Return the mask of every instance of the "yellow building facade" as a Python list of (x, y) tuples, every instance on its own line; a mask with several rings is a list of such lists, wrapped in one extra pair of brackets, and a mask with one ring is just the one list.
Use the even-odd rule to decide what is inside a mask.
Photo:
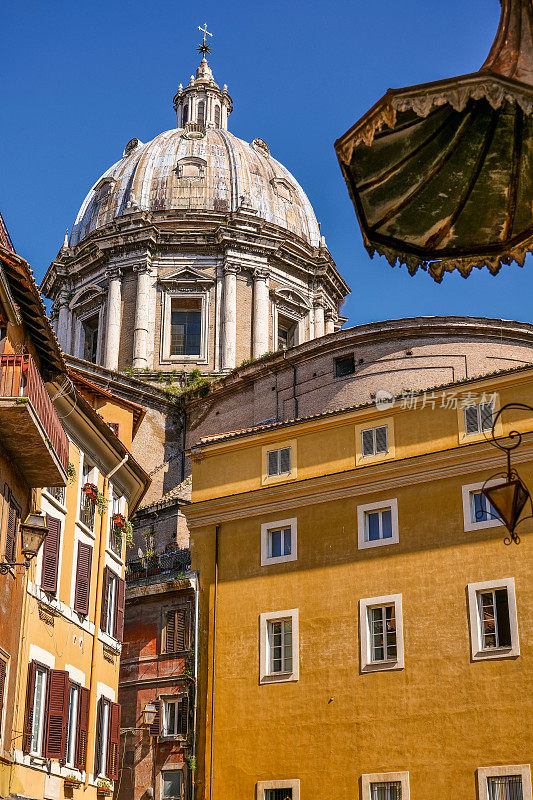
[[(506, 402), (533, 403), (533, 369), (521, 369), (420, 394), (404, 396), (377, 409), (375, 404), (206, 439), (193, 449), (193, 502), (186, 510), (200, 581), (200, 667), (199, 676), (197, 797), (212, 800), (305, 800), (324, 797), (339, 800), (531, 800), (531, 710), (532, 661), (531, 519), (519, 526), (520, 544), (503, 544), (507, 532), (480, 491), (488, 479), (505, 469), (504, 455), (488, 441), (494, 416)], [(533, 490), (533, 412), (508, 410), (495, 430), (501, 436), (514, 427), (524, 433), (522, 442), (512, 459), (526, 485)]]
[[(82, 391), (69, 382), (57, 387), (56, 406), (69, 439), (69, 477), (67, 486), (43, 489), (39, 500), (42, 513), (46, 515), (48, 533), (39, 553), (28, 570), (22, 613), (9, 795), (51, 800), (111, 795), (118, 770), (120, 732), (120, 709), (117, 699), (125, 594), (124, 569), (127, 536), (114, 525), (113, 516), (119, 513), (125, 520), (138, 504), (150, 480), (125, 447), (131, 444), (135, 413), (122, 401), (103, 396), (95, 387), (81, 386)], [(96, 502), (91, 497), (89, 485), (97, 488)]]

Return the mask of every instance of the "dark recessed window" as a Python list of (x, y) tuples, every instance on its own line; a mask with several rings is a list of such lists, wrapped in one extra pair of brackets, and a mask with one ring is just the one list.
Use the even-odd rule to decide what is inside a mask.
[(343, 377), (355, 373), (355, 361), (353, 355), (349, 355), (334, 359), (335, 371), (335, 377)]

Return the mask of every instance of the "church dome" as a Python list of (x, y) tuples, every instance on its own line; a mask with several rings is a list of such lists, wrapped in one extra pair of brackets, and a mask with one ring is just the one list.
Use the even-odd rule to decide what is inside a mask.
[(243, 206), (255, 210), (259, 217), (296, 235), (312, 246), (318, 248), (320, 241), (319, 227), (312, 207), (304, 191), (289, 171), (271, 155), (267, 144), (259, 138), (248, 144), (215, 123), (225, 124), (218, 114), (212, 125), (189, 121), (182, 127), (164, 132), (145, 144), (133, 138), (127, 145), (122, 159), (107, 170), (91, 189), (79, 212), (70, 236), (70, 247), (75, 246), (92, 232), (105, 226), (121, 215), (137, 211), (156, 212), (162, 211), (231, 213)]

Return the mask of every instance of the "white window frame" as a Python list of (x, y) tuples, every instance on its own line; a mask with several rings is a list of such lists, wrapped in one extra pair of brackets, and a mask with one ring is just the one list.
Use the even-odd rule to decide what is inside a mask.
[(10, 672), (10, 661), (11, 663), (10, 655), (4, 649), (0, 647), (0, 657), (5, 666), (4, 694), (2, 700), (2, 712), (0, 715), (0, 753), (4, 746), (5, 723), (7, 711), (7, 702)]
[[(267, 450), (267, 478), (276, 478), (284, 476), (290, 475), (292, 467), (292, 453), (290, 447), (283, 447), (277, 448), (271, 450)], [(281, 452), (285, 450), (289, 450), (289, 470), (282, 472), (278, 471), (272, 474), (268, 472), (268, 462), (270, 454), (275, 453), (279, 455), (277, 459), (279, 468), (281, 471)]]
[[(399, 543), (398, 508), (397, 498), (395, 498), (385, 500), (361, 505), (357, 506), (358, 547), (360, 549), (390, 545)], [(392, 537), (371, 541), (366, 539), (366, 514), (377, 511), (391, 509)]]
[(160, 697), (161, 707), (161, 737), (173, 739), (181, 735), (177, 731), (173, 733), (169, 733), (166, 728), (167, 718), (167, 707), (169, 703), (175, 704), (175, 726), (177, 729), (178, 715), (178, 707), (183, 698), (183, 695), (171, 695), (164, 697)]
[(361, 777), (361, 796), (362, 800), (371, 800), (371, 785), (374, 783), (400, 782), (402, 795), (402, 800), (410, 800), (409, 771), (402, 771), (399, 772), (363, 774)]
[[(468, 584), (467, 588), (471, 646), (471, 655), (473, 660), (479, 661), (506, 658), (515, 658), (520, 655), (520, 651), (516, 604), (515, 583), (513, 578), (505, 578), (500, 580), (486, 581)], [(478, 597), (479, 593), (493, 589), (507, 589), (511, 638), (511, 647), (493, 648), (485, 650), (482, 647), (482, 636)]]
[[(269, 522), (261, 524), (261, 566), (283, 563), (297, 560), (297, 517), (287, 519), (273, 522)], [(269, 557), (269, 535), (271, 531), (290, 528), (291, 532), (291, 553), (288, 555)]]
[[(45, 717), (49, 676), (49, 668), (39, 664), (36, 667), (36, 677), (38, 672), (42, 672), (43, 676), (42, 691), (42, 697), (41, 712), (39, 716), (35, 713), (36, 709), (35, 699), (37, 690), (37, 679), (35, 682), (33, 700), (33, 715), (31, 736), (30, 755), (41, 757), (43, 756), (44, 733), (44, 721)], [(34, 747), (35, 737), (37, 742), (37, 747)]]
[[(69, 686), (69, 709), (68, 732), (65, 749), (65, 766), (74, 768), (76, 757), (77, 733), (77, 722), (79, 706), (80, 692), (80, 685), (74, 684)], [(72, 690), (74, 690), (76, 698), (73, 715), (72, 715), (70, 700)], [(74, 717), (73, 724), (70, 719), (71, 715)]]
[(183, 769), (179, 766), (173, 766), (169, 764), (165, 764), (161, 769), (160, 774), (160, 790), (159, 794), (161, 800), (168, 800), (167, 796), (163, 794), (164, 778), (163, 776), (165, 772), (177, 772), (181, 774), (181, 791), (180, 795), (176, 798), (171, 798), (171, 800), (181, 800), (183, 797), (183, 792), (185, 784), (185, 778)]
[[(291, 609), (282, 611), (262, 613), (259, 616), (259, 684), (287, 682), (294, 682), (299, 680), (299, 638), (298, 609)], [(290, 618), (292, 626), (292, 672), (270, 673), (270, 666), (269, 623), (281, 620)]]
[(107, 571), (109, 576), (108, 585), (106, 625), (105, 633), (114, 638), (115, 616), (116, 618), (117, 604), (118, 576), (111, 571)]
[(300, 800), (300, 779), (287, 779), (285, 780), (279, 780), (259, 781), (256, 785), (256, 800), (265, 800), (266, 794), (266, 790), (271, 789), (292, 789), (292, 800)]
[[(185, 291), (176, 289), (162, 288), (161, 312), (162, 316), (161, 323), (160, 351), (159, 358), (160, 364), (185, 363), (207, 364), (209, 355), (209, 318), (210, 290)], [(190, 300), (196, 299), (201, 301), (201, 334), (200, 353), (196, 355), (170, 355), (171, 339), (171, 309), (173, 300)]]
[(531, 771), (530, 764), (521, 764), (517, 765), (511, 765), (487, 767), (481, 767), (477, 769), (478, 800), (489, 800), (488, 785), (488, 778), (493, 777), (503, 777), (515, 775), (519, 775), (522, 779), (522, 784), (523, 800), (533, 800), (532, 790)]
[[(487, 434), (491, 431), (492, 425), (488, 428), (481, 428), (481, 405), (492, 405), (492, 424), (497, 413), (494, 400), (487, 399), (486, 401), (477, 403), (472, 403), (466, 406), (463, 406), (463, 416), (465, 437), (476, 436)], [(466, 413), (468, 408), (475, 408), (477, 409), (477, 418), (479, 429), (471, 432), (467, 432)]]
[(104, 702), (102, 705), (101, 727), (100, 738), (100, 768), (99, 776), (106, 776), (108, 749), (107, 745), (109, 735), (110, 713), (110, 703), (113, 702), (107, 696), (102, 695)]
[[(261, 454), (262, 464), (261, 485), (269, 485), (297, 480), (297, 439), (289, 439), (291, 440), (276, 441), (262, 447)], [(268, 475), (268, 453), (274, 451), (286, 449), (290, 448), (290, 457), (291, 461), (290, 466), (290, 472), (274, 475)]]
[[(363, 459), (372, 458), (388, 455), (389, 451), (389, 441), (388, 426), (385, 422), (385, 424), (376, 425), (361, 429), (360, 433), (361, 439), (361, 454)], [(376, 442), (377, 436), (376, 431), (381, 428), (385, 428), (386, 432), (386, 450), (382, 452), (376, 452)], [(363, 435), (368, 432), (372, 432), (373, 442), (373, 452), (365, 455), (363, 451)]]
[[(111, 538), (113, 534), (113, 527), (112, 518), (114, 513), (120, 513), (125, 516), (126, 513), (125, 508), (126, 504), (124, 495), (121, 494), (117, 488), (110, 484), (109, 489), (109, 495), (108, 526), (108, 536), (107, 551), (113, 560), (116, 560), (119, 564), (123, 564), (123, 558), (125, 543), (123, 535), (121, 553), (119, 556), (112, 548), (111, 543)], [(115, 498), (118, 502), (117, 505), (118, 511), (114, 511), (114, 504)]]
[[(404, 647), (403, 624), (402, 594), (394, 594), (385, 596), (360, 599), (359, 604), (360, 650), (360, 666), (361, 672), (368, 672), (404, 669)], [(371, 639), (369, 625), (369, 609), (376, 607), (381, 607), (387, 605), (394, 605), (395, 609), (396, 629), (396, 660), (376, 662), (371, 661)]]
[(467, 532), (495, 527), (502, 527), (504, 523), (499, 519), (490, 519), (486, 521), (480, 521), (476, 522), (472, 521), (472, 494), (479, 492), (484, 487), (488, 487), (500, 484), (503, 481), (500, 479), (496, 479), (485, 482), (479, 482), (462, 486), (462, 498), (464, 529)]

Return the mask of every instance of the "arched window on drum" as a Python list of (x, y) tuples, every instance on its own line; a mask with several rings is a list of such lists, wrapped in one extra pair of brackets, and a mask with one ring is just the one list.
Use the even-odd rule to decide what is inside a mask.
[(217, 104), (215, 107), (214, 120), (216, 129), (217, 128), (221, 127), (220, 126), (221, 117), (220, 106)]
[(197, 114), (198, 123), (202, 125), (205, 124), (205, 102), (201, 100), (198, 104), (198, 116)]
[(183, 110), (183, 112), (182, 121), (183, 126), (184, 128), (188, 121), (188, 105), (184, 105)]

